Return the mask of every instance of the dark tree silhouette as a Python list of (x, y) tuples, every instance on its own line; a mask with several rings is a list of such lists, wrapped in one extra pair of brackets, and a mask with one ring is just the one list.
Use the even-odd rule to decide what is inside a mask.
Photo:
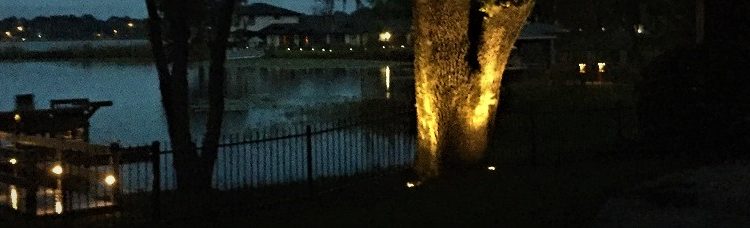
[[(163, 106), (165, 111), (170, 139), (174, 153), (174, 167), (176, 171), (178, 188), (188, 191), (205, 191), (210, 189), (215, 160), (216, 161), (224, 107), (224, 92), (226, 51), (233, 10), (237, 3), (237, 0), (211, 0), (186, 2), (175, 0), (146, 0), (149, 18), (149, 36), (158, 73)], [(190, 47), (199, 43), (204, 38), (208, 42), (210, 57), (209, 106), (208, 119), (201, 152), (198, 150), (190, 132), (190, 124), (187, 71), (189, 63)]]

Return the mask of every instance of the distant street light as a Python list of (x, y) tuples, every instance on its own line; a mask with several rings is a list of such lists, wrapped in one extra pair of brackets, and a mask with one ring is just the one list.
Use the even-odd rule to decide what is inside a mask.
[(114, 29), (113, 28), (113, 33), (116, 34), (118, 33), (118, 30)]
[(21, 121), (21, 117), (20, 114), (16, 114), (14, 115), (14, 119), (16, 122), (20, 122)]
[(17, 162), (18, 162), (16, 158), (10, 158), (9, 161), (9, 163), (13, 165), (17, 164)]
[(606, 64), (606, 63), (601, 62), (603, 63), (598, 63), (598, 68), (600, 73), (604, 73), (605, 72)]
[(5, 34), (7, 37), (12, 37), (12, 33), (10, 31), (6, 31)]
[(22, 26), (17, 26), (16, 28), (17, 30), (22, 32), (23, 30), (24, 32), (24, 27)]
[(127, 26), (131, 28), (133, 28), (135, 26), (133, 22), (129, 22), (128, 24), (127, 22)]

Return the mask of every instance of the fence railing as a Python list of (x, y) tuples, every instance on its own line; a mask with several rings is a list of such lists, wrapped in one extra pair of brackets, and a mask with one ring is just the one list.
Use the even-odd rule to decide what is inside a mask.
[[(288, 185), (311, 186), (320, 182), (346, 180), (350, 177), (373, 174), (388, 169), (411, 168), (416, 151), (416, 116), (413, 111), (397, 115), (371, 119), (348, 119), (326, 123), (305, 124), (248, 131), (241, 134), (225, 134), (221, 141), (214, 170), (212, 188), (227, 195), (257, 191), (240, 191), (247, 189), (262, 189)], [(613, 107), (579, 110), (503, 110), (497, 115), (489, 155), (489, 160), (520, 164), (545, 165), (578, 160), (599, 145), (607, 146), (635, 135), (636, 121), (633, 108), (618, 104)], [(177, 187), (176, 175), (173, 165), (175, 152), (170, 150), (169, 145), (155, 143), (147, 146), (124, 148), (114, 145), (110, 149), (120, 165), (102, 172), (116, 172), (117, 183), (110, 188), (96, 187), (104, 190), (102, 194), (72, 194), (72, 202), (89, 202), (109, 196), (114, 204), (132, 202), (138, 208), (154, 208), (154, 217), (159, 217), (161, 204)], [(95, 165), (87, 169), (107, 169)]]

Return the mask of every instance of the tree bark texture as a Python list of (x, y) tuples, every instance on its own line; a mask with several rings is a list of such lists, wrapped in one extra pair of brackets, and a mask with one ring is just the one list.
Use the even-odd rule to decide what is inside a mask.
[(498, 103), (500, 84), (504, 70), (512, 48), (534, 5), (534, 1), (460, 0), (416, 0), (414, 13), (416, 45), (415, 50), (415, 70), (418, 128), (418, 144), (415, 168), (417, 174), (426, 178), (438, 175), (440, 169), (474, 164), (482, 159), (488, 144), (488, 125), (494, 116)]

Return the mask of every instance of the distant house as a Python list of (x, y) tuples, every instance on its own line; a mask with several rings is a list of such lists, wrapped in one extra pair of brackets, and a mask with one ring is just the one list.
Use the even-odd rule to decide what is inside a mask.
[(241, 5), (236, 9), (231, 28), (232, 36), (229, 40), (239, 46), (257, 46), (264, 42), (265, 36), (257, 32), (274, 25), (292, 25), (299, 24), (300, 18), (303, 14), (298, 12), (275, 6), (263, 3), (255, 3), (248, 5)]
[(566, 30), (553, 25), (541, 23), (527, 23), (524, 27), (519, 37), (514, 46), (515, 46), (509, 61), (509, 67), (511, 70), (515, 69), (538, 68), (547, 68), (556, 63), (556, 55), (555, 40), (557, 40), (559, 34), (568, 32)]

